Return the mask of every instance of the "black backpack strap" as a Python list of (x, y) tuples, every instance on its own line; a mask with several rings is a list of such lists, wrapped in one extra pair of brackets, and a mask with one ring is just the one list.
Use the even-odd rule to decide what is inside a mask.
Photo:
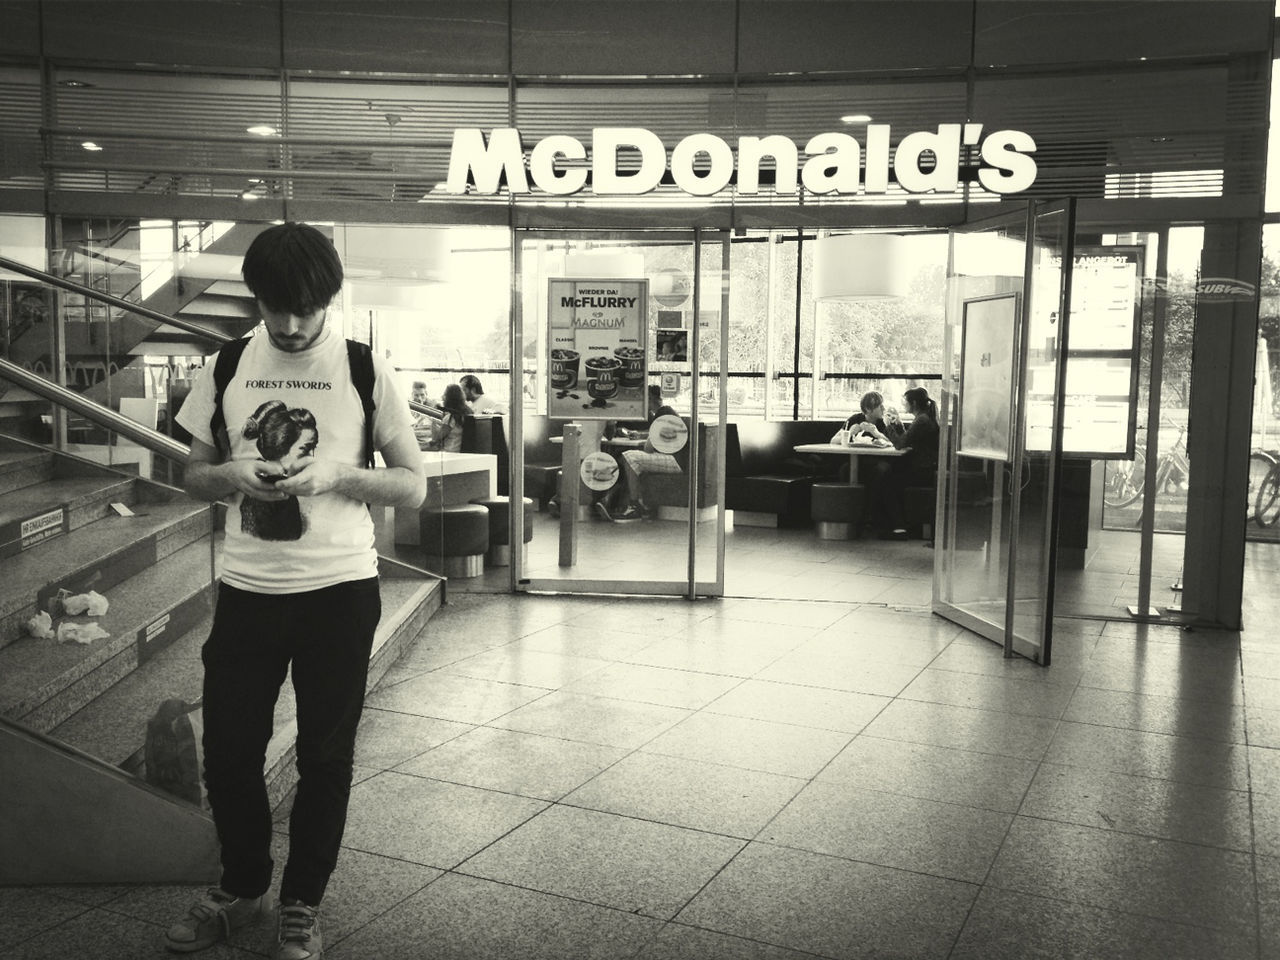
[(364, 447), (363, 454), (365, 466), (371, 469), (374, 465), (374, 443), (373, 439), (375, 404), (373, 398), (375, 375), (370, 345), (349, 338), (346, 342), (351, 380), (361, 401), (364, 417)]
[(231, 448), (227, 433), (223, 408), (223, 395), (235, 373), (242, 354), (250, 342), (250, 338), (242, 338), (225, 343), (216, 356), (214, 370), (215, 391), (210, 426), (215, 445), (224, 458), (230, 458)]

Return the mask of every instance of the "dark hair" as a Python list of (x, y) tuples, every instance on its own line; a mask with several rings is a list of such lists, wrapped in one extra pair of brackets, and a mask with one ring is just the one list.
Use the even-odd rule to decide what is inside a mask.
[(860, 407), (863, 414), (867, 414), (876, 407), (883, 405), (884, 400), (882, 395), (875, 391), (869, 391), (863, 395), (860, 401)]
[(477, 376), (469, 374), (460, 377), (459, 383), (464, 389), (469, 390), (477, 395), (483, 395), (484, 391), (482, 387), (481, 382)]
[(904, 398), (913, 413), (927, 412), (936, 423), (938, 419), (936, 403), (930, 398), (926, 389), (922, 387), (918, 387), (905, 390)]
[(448, 384), (444, 390), (442, 400), (442, 408), (460, 423), (471, 412), (466, 403), (461, 386), (457, 384)]
[(308, 316), (328, 306), (340, 290), (343, 282), (343, 267), (331, 240), (311, 225), (287, 222), (269, 228), (258, 234), (251, 243), (243, 259), (242, 276), (255, 298), (274, 311), (286, 311), (295, 316)]
[(305, 430), (315, 431), (318, 439), (318, 428), (313, 414), (304, 408), (289, 409), (281, 400), (271, 400), (260, 405), (251, 417), (246, 420), (241, 433), (245, 439), (256, 440), (259, 452), (268, 460), (275, 460), (285, 455)]

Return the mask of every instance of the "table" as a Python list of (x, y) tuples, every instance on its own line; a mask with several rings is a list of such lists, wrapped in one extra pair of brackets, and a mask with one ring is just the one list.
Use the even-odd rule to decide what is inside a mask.
[(901, 457), (910, 453), (909, 449), (898, 449), (891, 446), (881, 447), (870, 445), (847, 446), (828, 442), (794, 445), (793, 450), (798, 453), (829, 454), (850, 456), (850, 482), (856, 486), (856, 458), (860, 456), (895, 457)]
[(467, 503), (476, 498), (497, 496), (497, 458), (496, 454), (458, 453), (439, 451), (420, 451), (427, 479), (427, 495), (421, 508), (395, 507), (395, 543), (419, 545), (421, 537), (419, 511), (425, 507)]

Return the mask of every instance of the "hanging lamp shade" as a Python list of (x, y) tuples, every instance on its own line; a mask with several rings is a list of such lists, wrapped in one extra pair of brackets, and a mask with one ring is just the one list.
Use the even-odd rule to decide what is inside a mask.
[(901, 236), (890, 234), (843, 234), (820, 237), (816, 240), (813, 264), (813, 297), (820, 301), (890, 300), (905, 297), (909, 290), (910, 276), (905, 254), (905, 245)]

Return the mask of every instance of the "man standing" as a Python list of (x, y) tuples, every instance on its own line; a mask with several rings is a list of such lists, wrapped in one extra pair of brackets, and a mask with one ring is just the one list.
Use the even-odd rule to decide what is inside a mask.
[[(272, 878), (271, 817), (262, 770), (279, 690), (289, 669), (296, 694), (298, 786), (290, 820), (288, 856), (279, 893), (277, 960), (308, 960), (322, 953), (317, 911), (338, 854), (347, 812), (355, 736), (363, 705), (369, 655), (381, 612), (373, 525), (367, 504), (417, 507), (425, 497), (425, 481), (408, 408), (382, 360), (363, 355), (372, 366), (372, 430), (366, 430), (364, 399), (354, 380), (357, 353), (328, 322), (329, 305), (341, 288), (344, 271), (331, 241), (312, 226), (288, 222), (265, 230), (250, 244), (241, 269), (266, 328), (246, 344), (218, 402), (214, 362), (206, 364), (177, 420), (193, 435), (185, 488), (194, 497), (228, 502), (222, 572), (211, 633), (202, 650), (205, 780), (221, 848), (222, 882), (167, 931), (167, 947), (180, 953), (203, 949), (261, 917)], [(263, 514), (287, 503), (298, 518), (269, 539), (262, 537)], [(369, 439), (387, 466), (370, 469)], [(216, 435), (214, 421), (227, 424), (225, 440)]]
[(505, 415), (506, 409), (503, 405), (491, 399), (485, 394), (480, 379), (474, 375), (468, 374), (460, 377), (459, 384), (462, 388), (464, 395), (474, 414), (479, 415), (495, 414), (500, 415)]

